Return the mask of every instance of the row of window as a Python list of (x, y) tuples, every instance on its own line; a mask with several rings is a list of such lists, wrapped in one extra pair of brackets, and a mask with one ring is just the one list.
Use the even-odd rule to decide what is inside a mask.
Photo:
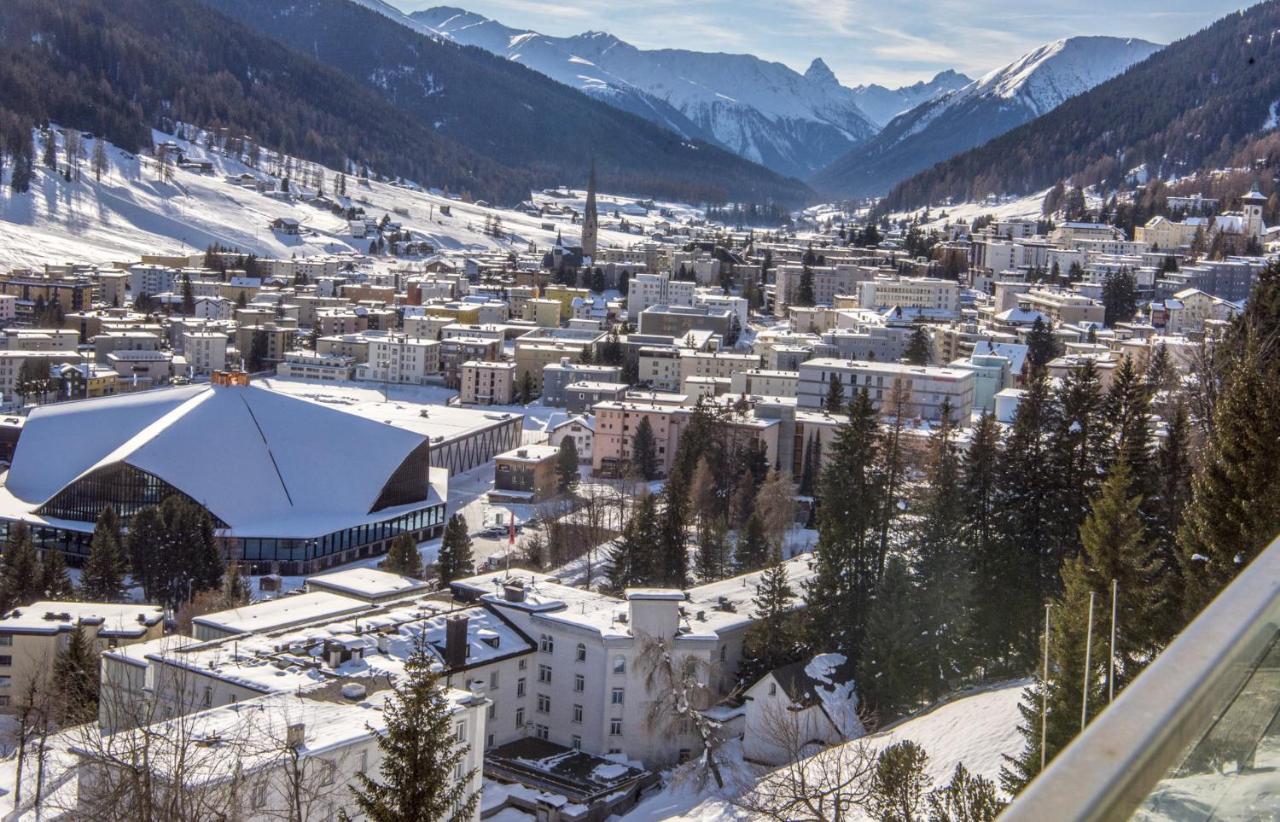
[(246, 538), (242, 540), (242, 557), (249, 561), (307, 561), (327, 556), (383, 540), (390, 539), (400, 534), (421, 530), (442, 524), (444, 520), (445, 505), (438, 505), (418, 510), (382, 522), (358, 526), (331, 533), (317, 539), (282, 539)]
[[(554, 653), (554, 637), (548, 634), (541, 634), (539, 640), (539, 651), (543, 653)], [(626, 670), (626, 658), (622, 655), (615, 655), (612, 668), (614, 674), (624, 674)], [(587, 662), (587, 646), (583, 643), (577, 643), (575, 650), (575, 661), (581, 663)], [(548, 671), (548, 677), (546, 681), (550, 681)], [(539, 666), (542, 668), (547, 666)]]

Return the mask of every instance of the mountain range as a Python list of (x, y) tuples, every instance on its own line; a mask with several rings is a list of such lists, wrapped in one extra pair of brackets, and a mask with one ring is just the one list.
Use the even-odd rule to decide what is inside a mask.
[(589, 32), (569, 37), (553, 37), (529, 30), (520, 30), (463, 9), (444, 6), (411, 13), (411, 20), (454, 42), (478, 47), (526, 66), (614, 106), (646, 118), (685, 137), (706, 140), (787, 176), (806, 177), (872, 136), (893, 116), (970, 82), (957, 72), (943, 72), (931, 80), (898, 89), (875, 86), (843, 87), (823, 60), (816, 58), (803, 74), (784, 65), (746, 54), (726, 54), (673, 49), (642, 50), (609, 33)]
[(1252, 169), (1280, 164), (1280, 47), (1275, 33), (1280, 30), (1280, 2), (1271, 0), (1229, 15), (1200, 31), (1170, 45), (1112, 79), (1071, 98), (1049, 112), (982, 145), (936, 165), (893, 187), (882, 206), (887, 209), (909, 209), (933, 203), (979, 199), (990, 193), (1027, 194), (1053, 186), (1060, 181), (1112, 189), (1129, 182), (1185, 176), (1191, 173), (1229, 167)]
[(1140, 40), (1097, 36), (1069, 38), (1046, 44), (956, 90), (940, 95), (894, 118), (875, 137), (855, 147), (809, 180), (818, 191), (844, 197), (883, 195), (897, 182), (1047, 113), (1068, 100), (1121, 73), (1160, 49), (1159, 45)]

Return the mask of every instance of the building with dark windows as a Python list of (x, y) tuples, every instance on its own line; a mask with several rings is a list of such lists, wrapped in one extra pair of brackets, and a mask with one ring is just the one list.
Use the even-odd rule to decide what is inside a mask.
[(175, 494), (197, 503), (210, 513), (227, 557), (247, 563), (253, 572), (307, 573), (387, 551), (393, 537), (407, 532), (420, 541), (438, 535), (444, 522), (448, 470), (432, 467), (432, 449), (429, 436), (262, 387), (228, 374), (212, 383), (43, 406), (31, 412), (0, 490), (0, 537), (18, 520), (28, 523), (39, 548), (60, 548), (74, 565), (86, 557), (95, 520), (106, 505), (114, 507), (126, 529), (139, 510)]

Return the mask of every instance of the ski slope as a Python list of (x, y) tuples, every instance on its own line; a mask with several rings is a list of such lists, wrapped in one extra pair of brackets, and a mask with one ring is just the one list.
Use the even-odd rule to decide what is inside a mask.
[[(30, 192), (16, 195), (8, 186), (8, 167), (4, 170), (0, 196), (0, 270), (70, 263), (105, 264), (134, 261), (142, 254), (195, 254), (216, 243), (265, 257), (284, 258), (368, 250), (369, 239), (353, 237), (345, 218), (300, 199), (277, 197), (231, 181), (227, 178), (247, 173), (276, 188), (277, 179), (234, 158), (176, 139), (190, 160), (209, 160), (214, 166), (213, 174), (174, 169), (171, 181), (162, 180), (158, 164), (149, 156), (131, 154), (107, 144), (108, 168), (100, 181), (94, 179), (88, 159), (81, 162), (81, 180), (69, 182), (53, 171), (38, 167)], [(558, 228), (566, 244), (576, 244), (581, 230), (566, 218), (551, 218), (463, 202), (412, 184), (360, 180), (349, 175), (344, 204), (363, 208), (369, 218), (380, 219), (385, 213), (408, 229), (416, 240), (428, 240), (437, 250), (472, 252), (544, 250), (554, 244)], [(644, 239), (643, 235), (621, 232), (613, 211), (620, 208), (628, 223), (649, 232), (663, 221), (656, 210), (644, 215), (634, 199), (600, 194), (600, 246), (628, 246)], [(561, 198), (537, 193), (530, 199), (584, 209), (585, 192), (574, 191)], [(275, 234), (268, 226), (276, 218), (297, 218), (304, 228), (300, 235)], [(484, 234), (487, 220), (499, 217), (505, 237), (499, 239)], [(660, 203), (679, 220), (698, 213), (680, 204)], [(326, 190), (331, 192), (337, 171), (326, 169)], [(173, 139), (156, 132), (156, 143)]]

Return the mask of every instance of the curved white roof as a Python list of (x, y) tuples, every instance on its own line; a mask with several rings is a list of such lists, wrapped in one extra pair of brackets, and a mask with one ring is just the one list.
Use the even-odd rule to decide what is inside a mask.
[[(426, 439), (422, 435), (259, 387), (198, 385), (39, 407), (28, 418), (5, 483), (10, 494), (34, 507), (44, 503), (75, 480), (99, 468), (121, 461), (154, 475), (189, 495), (230, 526), (232, 533), (275, 533), (287, 522), (307, 521), (307, 533), (321, 533), (364, 520), (394, 471)], [(393, 515), (396, 509), (388, 509), (376, 518)]]

